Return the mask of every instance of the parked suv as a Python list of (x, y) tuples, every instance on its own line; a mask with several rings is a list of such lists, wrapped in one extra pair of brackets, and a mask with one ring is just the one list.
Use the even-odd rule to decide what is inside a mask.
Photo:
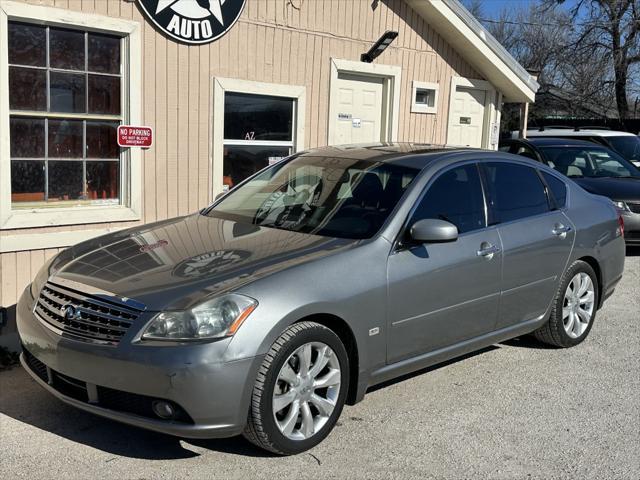
[(46, 263), (22, 295), (17, 308), (18, 328), (24, 348), (20, 361), (35, 380), (55, 396), (75, 407), (130, 424), (183, 437), (227, 437), (242, 433), (253, 443), (278, 454), (295, 454), (316, 446), (333, 429), (345, 404), (361, 401), (370, 386), (532, 331), (539, 340), (558, 347), (571, 347), (583, 342), (593, 327), (597, 312), (622, 277), (625, 253), (619, 216), (609, 199), (589, 194), (551, 168), (514, 155), (479, 150), (386, 144), (378, 146), (327, 148), (294, 155), (255, 174), (202, 212), (114, 233), (76, 245)]
[[(636, 135), (626, 132), (594, 127), (581, 128), (561, 127), (541, 127), (541, 128), (527, 130), (527, 138), (544, 138), (548, 137), (572, 139), (594, 142), (607, 147), (615, 151), (627, 160), (640, 168), (640, 138)], [(518, 132), (512, 132), (512, 138), (518, 139)]]
[(613, 151), (605, 147), (581, 140), (545, 137), (526, 140), (502, 140), (499, 146), (499, 150), (530, 158), (552, 167), (573, 180), (589, 192), (606, 196), (613, 200), (623, 217), (625, 224), (625, 241), (631, 245), (640, 245), (640, 170)]

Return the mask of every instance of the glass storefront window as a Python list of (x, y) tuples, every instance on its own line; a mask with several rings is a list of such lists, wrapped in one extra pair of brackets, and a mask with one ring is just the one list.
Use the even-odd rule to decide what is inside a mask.
[(8, 26), (9, 90), (10, 106), (11, 197), (13, 208), (30, 208), (37, 204), (75, 205), (87, 203), (120, 203), (121, 153), (117, 143), (116, 130), (122, 119), (121, 37), (79, 30), (9, 21)]
[(224, 124), (224, 152), (223, 183), (225, 189), (231, 188), (259, 170), (293, 153), (295, 125), (294, 125), (296, 102), (291, 98), (230, 92), (226, 92), (225, 97)]

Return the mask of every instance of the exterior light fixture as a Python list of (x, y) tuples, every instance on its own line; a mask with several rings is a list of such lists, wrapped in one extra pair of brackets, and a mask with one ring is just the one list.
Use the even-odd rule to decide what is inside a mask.
[(386, 31), (376, 42), (370, 49), (369, 51), (361, 55), (361, 62), (372, 63), (374, 59), (380, 55), (398, 36), (398, 32), (394, 31)]

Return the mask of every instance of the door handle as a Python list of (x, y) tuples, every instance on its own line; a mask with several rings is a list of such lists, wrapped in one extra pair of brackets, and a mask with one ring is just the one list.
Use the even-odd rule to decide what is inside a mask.
[(566, 226), (562, 224), (556, 224), (552, 230), (553, 235), (560, 236), (558, 237), (565, 238), (567, 233), (571, 231), (571, 227), (570, 226)]
[(500, 252), (502, 250), (498, 246), (490, 244), (484, 241), (480, 248), (477, 252), (477, 256), (481, 256), (486, 258), (489, 259), (493, 258), (493, 255)]

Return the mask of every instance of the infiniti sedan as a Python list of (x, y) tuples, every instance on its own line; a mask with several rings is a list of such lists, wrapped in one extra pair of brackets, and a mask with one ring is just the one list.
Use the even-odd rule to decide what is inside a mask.
[(24, 347), (20, 360), (34, 379), (54, 396), (81, 409), (129, 424), (182, 437), (201, 438), (226, 437), (243, 433), (252, 443), (277, 454), (296, 454), (315, 446), (332, 431), (345, 404), (360, 402), (370, 386), (514, 337), (532, 333), (541, 341), (556, 347), (572, 347), (584, 341), (594, 324), (596, 314), (622, 276), (625, 250), (620, 216), (609, 199), (590, 194), (553, 169), (521, 157), (497, 152), (397, 144), (333, 147), (296, 154), (255, 174), (199, 213), (117, 232), (70, 247), (45, 264), (21, 297), (17, 308), (19, 333)]
[(620, 156), (615, 152), (605, 147), (581, 140), (557, 138), (534, 138), (532, 139), (505, 140), (500, 143), (501, 150), (531, 158), (546, 164), (567, 176), (589, 192), (609, 197), (614, 202), (621, 213), (624, 223), (626, 244), (631, 245), (640, 245), (640, 169)]

